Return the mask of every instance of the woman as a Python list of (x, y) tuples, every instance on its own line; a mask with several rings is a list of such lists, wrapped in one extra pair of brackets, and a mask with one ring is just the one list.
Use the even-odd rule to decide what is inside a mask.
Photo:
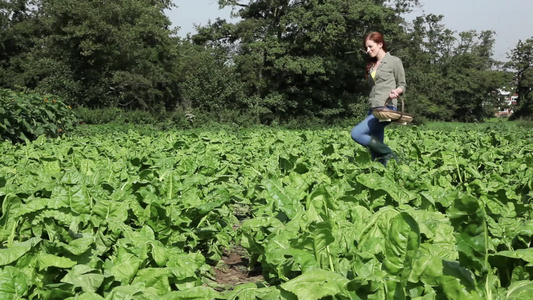
[(376, 32), (372, 32), (365, 36), (363, 41), (366, 52), (369, 56), (367, 61), (366, 76), (371, 88), (369, 99), (370, 109), (366, 118), (352, 129), (351, 134), (352, 138), (358, 143), (368, 148), (373, 159), (377, 160), (386, 166), (391, 157), (397, 158), (394, 152), (384, 143), (384, 128), (390, 124), (390, 120), (379, 120), (372, 115), (372, 108), (385, 107), (395, 110), (397, 105), (397, 98), (404, 93), (406, 84), (404, 68), (401, 60), (387, 52), (386, 44), (382, 34)]

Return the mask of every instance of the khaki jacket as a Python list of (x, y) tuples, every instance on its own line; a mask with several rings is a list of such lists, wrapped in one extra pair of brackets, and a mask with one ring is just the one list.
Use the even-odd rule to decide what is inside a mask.
[[(379, 65), (375, 75), (375, 79), (369, 74), (368, 79), (371, 89), (369, 97), (369, 103), (371, 108), (382, 106), (389, 104), (397, 105), (397, 99), (390, 99), (389, 97), (390, 91), (400, 87), (405, 95), (406, 85), (405, 73), (401, 59), (388, 53), (387, 52)], [(373, 68), (368, 72), (370, 73), (374, 72)]]

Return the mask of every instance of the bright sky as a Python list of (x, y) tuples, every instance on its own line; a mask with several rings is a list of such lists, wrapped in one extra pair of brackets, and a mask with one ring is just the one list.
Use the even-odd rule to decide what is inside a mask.
[[(496, 32), (495, 39), (494, 58), (503, 61), (507, 60), (507, 54), (510, 50), (515, 48), (519, 40), (524, 41), (529, 38), (533, 38), (533, 0), (420, 0), (422, 6), (406, 17), (409, 21), (416, 16), (432, 13), (438, 15), (444, 15), (443, 24), (449, 29), (459, 32), (473, 30), (480, 32), (484, 30), (492, 30)], [(177, 7), (167, 13), (173, 25), (181, 27), (177, 34), (184, 37), (188, 33), (195, 33), (194, 25), (206, 25), (209, 20), (214, 21), (219, 18), (234, 22), (230, 17), (231, 7), (220, 11), (216, 0), (173, 0)]]
[(209, 21), (213, 22), (218, 18), (225, 19), (230, 22), (235, 22), (235, 19), (230, 18), (231, 7), (227, 7), (219, 11), (218, 0), (173, 0), (173, 4), (178, 5), (171, 10), (166, 12), (174, 27), (176, 26), (180, 27), (177, 35), (184, 37), (189, 33), (197, 33), (193, 25), (206, 25)]

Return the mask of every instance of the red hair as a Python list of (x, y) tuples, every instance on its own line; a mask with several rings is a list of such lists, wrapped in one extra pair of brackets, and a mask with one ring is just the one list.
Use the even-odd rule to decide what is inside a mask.
[[(387, 48), (386, 43), (382, 34), (378, 32), (371, 32), (366, 35), (365, 36), (363, 40), (363, 47), (366, 53), (366, 43), (369, 39), (377, 44), (381, 43), (382, 45), (382, 49), (386, 52), (387, 52)], [(367, 60), (366, 68), (366, 72), (365, 73), (367, 78), (370, 69), (374, 63), (375, 64), (377, 61), (377, 57), (373, 58), (369, 56)]]

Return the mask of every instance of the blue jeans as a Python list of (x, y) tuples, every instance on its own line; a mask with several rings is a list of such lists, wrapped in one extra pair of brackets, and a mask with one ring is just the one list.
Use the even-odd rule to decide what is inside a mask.
[[(384, 128), (392, 122), (380, 122), (379, 119), (375, 118), (372, 113), (372, 110), (369, 110), (367, 117), (361, 122), (354, 127), (351, 131), (351, 136), (353, 140), (365, 147), (370, 143), (371, 137), (375, 137), (377, 139), (381, 142), (385, 141), (384, 140)], [(396, 110), (396, 106), (388, 106), (386, 107), (392, 110)]]

